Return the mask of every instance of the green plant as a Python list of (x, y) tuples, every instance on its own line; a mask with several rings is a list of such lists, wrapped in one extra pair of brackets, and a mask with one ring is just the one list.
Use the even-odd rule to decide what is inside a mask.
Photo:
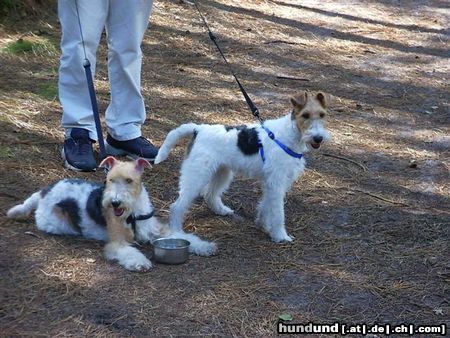
[(33, 50), (33, 43), (30, 41), (22, 39), (18, 39), (17, 41), (11, 42), (6, 45), (5, 50), (7, 52), (13, 54), (20, 54), (30, 52)]
[(4, 47), (3, 52), (16, 55), (21, 54), (32, 53), (36, 55), (58, 55), (58, 50), (52, 43), (47, 40), (43, 39), (33, 41), (21, 38), (15, 41), (9, 43)]

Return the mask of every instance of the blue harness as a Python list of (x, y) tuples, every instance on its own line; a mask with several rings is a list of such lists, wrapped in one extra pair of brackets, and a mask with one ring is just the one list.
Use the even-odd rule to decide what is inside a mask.
[[(283, 151), (292, 157), (299, 159), (303, 157), (303, 153), (297, 153), (295, 152), (287, 146), (277, 139), (275, 137), (274, 133), (268, 129), (268, 128), (261, 124), (261, 126), (267, 133), (269, 138), (273, 140)], [(260, 155), (263, 162), (265, 163), (265, 158), (264, 149), (261, 140), (258, 141), (259, 151)]]

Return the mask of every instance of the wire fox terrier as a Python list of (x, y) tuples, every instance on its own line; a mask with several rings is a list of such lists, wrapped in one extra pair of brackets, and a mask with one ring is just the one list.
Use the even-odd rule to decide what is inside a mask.
[(211, 210), (219, 215), (231, 215), (235, 212), (223, 203), (221, 197), (232, 181), (234, 172), (261, 180), (263, 193), (257, 209), (256, 221), (274, 242), (290, 242), (294, 238), (286, 233), (284, 215), (284, 198), (291, 185), (304, 172), (305, 164), (303, 154), (312, 148), (317, 150), (323, 142), (331, 138), (325, 127), (325, 118), (327, 113), (328, 97), (322, 93), (304, 92), (290, 99), (293, 106), (292, 112), (281, 118), (266, 121), (262, 124), (256, 124), (231, 127), (220, 125), (199, 125), (192, 123), (184, 124), (169, 132), (155, 160), (155, 165), (165, 160), (180, 138), (191, 136), (192, 140), (189, 146), (186, 158), (182, 163), (179, 185), (179, 197), (171, 206), (169, 227), (174, 231), (180, 231), (186, 214), (191, 204), (199, 195), (203, 196)]
[(152, 167), (147, 161), (141, 158), (131, 162), (121, 162), (110, 156), (103, 160), (100, 166), (108, 170), (105, 185), (79, 179), (63, 179), (33, 194), (21, 204), (12, 207), (7, 213), (8, 218), (17, 218), (27, 216), (35, 209), (36, 224), (39, 229), (52, 234), (81, 235), (87, 238), (106, 241), (104, 252), (107, 259), (116, 261), (128, 270), (140, 271), (149, 270), (153, 266), (148, 258), (132, 245), (134, 241), (141, 243), (150, 243), (159, 237), (182, 238), (191, 242), (190, 251), (196, 254), (206, 256), (214, 254), (216, 250), (216, 244), (202, 240), (195, 235), (171, 230), (154, 215), (154, 208), (151, 202), (147, 191), (142, 182), (141, 177), (145, 167)]

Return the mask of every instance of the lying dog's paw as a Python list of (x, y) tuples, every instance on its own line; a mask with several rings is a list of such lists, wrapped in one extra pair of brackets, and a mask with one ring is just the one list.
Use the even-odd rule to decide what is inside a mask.
[(120, 262), (122, 266), (128, 270), (133, 271), (146, 271), (152, 268), (152, 264), (142, 253), (138, 252), (134, 252), (131, 254), (126, 258), (124, 260)]
[(131, 261), (129, 261), (124, 264), (124, 267), (128, 270), (133, 271), (137, 271), (141, 272), (146, 271), (152, 268), (152, 264), (151, 263), (148, 259), (144, 257), (144, 259), (140, 260), (142, 259)]

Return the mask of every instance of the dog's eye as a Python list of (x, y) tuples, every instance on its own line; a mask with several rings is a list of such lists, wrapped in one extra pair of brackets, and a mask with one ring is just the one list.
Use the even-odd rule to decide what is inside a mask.
[(324, 118), (325, 117), (325, 113), (320, 113), (320, 118)]
[(133, 181), (131, 178), (127, 178), (126, 181), (126, 183), (130, 184), (134, 182)]
[(303, 113), (302, 116), (304, 119), (308, 119), (310, 116), (310, 114), (308, 113)]

